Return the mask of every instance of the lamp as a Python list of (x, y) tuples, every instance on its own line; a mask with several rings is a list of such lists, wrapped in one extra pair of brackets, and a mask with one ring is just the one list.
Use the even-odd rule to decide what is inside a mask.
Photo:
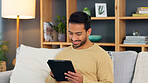
[(1, 14), (3, 18), (17, 19), (16, 26), (17, 31), (16, 36), (17, 36), (16, 41), (16, 46), (18, 49), (19, 43), (19, 19), (31, 19), (35, 18), (35, 3), (36, 5), (35, 0), (1, 0), (2, 2), (1, 1), (2, 5), (2, 14)]
[[(19, 19), (34, 19), (35, 17), (35, 12), (36, 0), (1, 0), (2, 6), (1, 5), (2, 9), (1, 7), (2, 14), (1, 14), (3, 18), (17, 19), (16, 22), (16, 31), (17, 29), (16, 37), (17, 35), (16, 42), (16, 48), (18, 48), (19, 44)], [(15, 58), (13, 61), (13, 65), (15, 65)]]

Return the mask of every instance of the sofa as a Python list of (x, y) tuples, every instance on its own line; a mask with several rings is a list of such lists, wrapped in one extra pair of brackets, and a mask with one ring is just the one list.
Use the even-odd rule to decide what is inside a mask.
[[(49, 76), (50, 70), (50, 69), (47, 64), (46, 64), (49, 59), (54, 59), (57, 53), (63, 50), (61, 49), (54, 49), (40, 48), (36, 48), (24, 45), (21, 45), (17, 52), (16, 59), (16, 64), (14, 69), (9, 71), (1, 72), (0, 73), (0, 83), (44, 83), (48, 81), (47, 77)], [(111, 57), (113, 61), (114, 65), (114, 83), (148, 83), (148, 52), (142, 52), (138, 53), (134, 51), (125, 51), (119, 52), (107, 51)]]

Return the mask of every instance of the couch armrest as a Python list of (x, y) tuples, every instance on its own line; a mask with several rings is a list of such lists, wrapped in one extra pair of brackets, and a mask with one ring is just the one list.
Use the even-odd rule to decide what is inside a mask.
[(11, 71), (0, 72), (0, 83), (10, 83), (10, 77), (12, 73), (12, 70), (9, 70)]

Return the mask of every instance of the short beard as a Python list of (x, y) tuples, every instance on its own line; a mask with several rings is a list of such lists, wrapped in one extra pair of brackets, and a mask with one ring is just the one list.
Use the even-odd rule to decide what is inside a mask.
[[(87, 38), (85, 38), (85, 40), (81, 42), (79, 46), (74, 46), (74, 44), (72, 45), (74, 49), (78, 48), (85, 44), (87, 40)], [(82, 40), (78, 40), (76, 41), (80, 41)], [(72, 40), (71, 39), (71, 41), (72, 41)]]

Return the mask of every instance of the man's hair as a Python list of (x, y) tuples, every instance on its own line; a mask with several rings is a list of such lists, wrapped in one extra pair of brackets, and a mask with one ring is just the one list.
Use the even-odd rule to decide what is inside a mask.
[(79, 12), (75, 12), (72, 14), (71, 15), (69, 19), (69, 23), (75, 23), (78, 24), (76, 23), (80, 24), (84, 24), (84, 29), (87, 31), (90, 27), (90, 23), (91, 21), (90, 16), (83, 12), (77, 11)]

